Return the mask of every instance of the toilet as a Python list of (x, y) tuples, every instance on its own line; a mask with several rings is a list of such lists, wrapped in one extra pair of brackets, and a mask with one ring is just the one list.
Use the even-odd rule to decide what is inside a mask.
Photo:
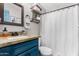
[(39, 50), (41, 55), (44, 56), (52, 56), (52, 49), (45, 46), (42, 46), (41, 44), (41, 40), (40, 42), (41, 38), (39, 38), (39, 45), (38, 43), (39, 47)]
[(52, 49), (49, 48), (44, 46), (40, 46), (39, 49), (42, 56), (52, 56)]

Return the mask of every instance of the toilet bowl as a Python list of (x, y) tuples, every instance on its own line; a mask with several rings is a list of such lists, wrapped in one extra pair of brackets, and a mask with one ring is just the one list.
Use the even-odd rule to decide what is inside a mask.
[(44, 46), (40, 46), (39, 48), (41, 55), (46, 56), (51, 56), (52, 54), (52, 49), (49, 48)]

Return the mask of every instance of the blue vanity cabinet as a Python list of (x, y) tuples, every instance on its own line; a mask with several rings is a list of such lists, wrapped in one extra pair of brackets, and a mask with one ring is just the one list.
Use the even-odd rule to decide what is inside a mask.
[(39, 56), (38, 42), (38, 38), (31, 40), (22, 42), (12, 45), (1, 48), (0, 49), (0, 56), (3, 56), (1, 55), (6, 56)]
[[(31, 56), (32, 54), (30, 53), (33, 53), (32, 50), (34, 51), (34, 48), (36, 52), (37, 50), (39, 52), (38, 47), (38, 39), (34, 39), (26, 42), (24, 42), (17, 44), (14, 45), (15, 52), (14, 50), (14, 55), (19, 56)], [(38, 54), (39, 54), (39, 53), (38, 53)]]

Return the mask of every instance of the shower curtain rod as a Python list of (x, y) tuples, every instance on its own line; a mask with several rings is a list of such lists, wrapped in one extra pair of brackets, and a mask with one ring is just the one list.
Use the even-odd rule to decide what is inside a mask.
[(69, 6), (62, 8), (51, 11), (43, 13), (41, 15), (53, 12), (58, 11), (64, 9), (75, 6), (75, 5), (79, 5), (79, 3)]

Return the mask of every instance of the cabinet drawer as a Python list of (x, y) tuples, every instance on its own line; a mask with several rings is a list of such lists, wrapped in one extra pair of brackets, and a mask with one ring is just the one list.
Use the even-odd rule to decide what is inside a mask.
[(36, 46), (37, 47), (33, 47), (33, 48), (29, 50), (24, 52), (24, 53), (19, 54), (18, 56), (38, 56), (39, 54), (38, 47)]
[(14, 48), (15, 50), (14, 55), (17, 55), (24, 52), (25, 51), (30, 49), (35, 46), (38, 46), (38, 40), (30, 40), (32, 41), (25, 42), (15, 45), (14, 44)]

